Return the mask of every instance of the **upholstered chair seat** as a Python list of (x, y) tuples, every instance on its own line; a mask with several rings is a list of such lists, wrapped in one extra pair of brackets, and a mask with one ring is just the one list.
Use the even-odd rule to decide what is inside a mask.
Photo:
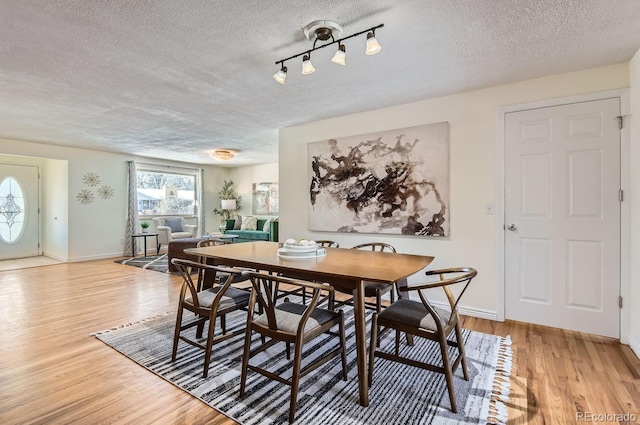
[[(218, 307), (220, 309), (228, 308), (233, 306), (246, 305), (250, 294), (244, 290), (238, 289), (234, 287), (228, 287), (220, 300)], [(221, 288), (220, 286), (212, 288), (197, 293), (198, 305), (202, 308), (211, 308), (212, 305)], [(194, 305), (192, 297), (187, 297), (184, 301), (185, 304)], [(228, 276), (228, 272), (224, 274)]]
[[(289, 302), (285, 302), (276, 306), (274, 310), (275, 316), (275, 320), (278, 325), (278, 329), (283, 332), (294, 334), (296, 333), (304, 312), (308, 306)], [(308, 333), (319, 328), (324, 324), (336, 318), (337, 313), (322, 309), (315, 309), (308, 318), (303, 331)], [(255, 324), (262, 325), (266, 328), (269, 326), (267, 314), (263, 314), (255, 320)]]
[[(403, 298), (390, 305), (379, 313), (379, 320), (384, 321), (389, 321), (397, 323), (404, 323), (409, 326), (435, 331), (437, 328), (434, 318), (424, 307), (423, 302)], [(450, 311), (437, 307), (432, 307), (438, 314), (438, 318), (445, 323), (449, 321), (451, 313)]]

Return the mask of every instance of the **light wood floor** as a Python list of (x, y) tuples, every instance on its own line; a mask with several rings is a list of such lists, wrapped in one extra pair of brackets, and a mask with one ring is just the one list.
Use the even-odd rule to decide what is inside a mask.
[(0, 271), (20, 269), (35, 267), (40, 267), (50, 265), (63, 263), (63, 261), (58, 260), (44, 256), (38, 256), (34, 257), (6, 260), (0, 260)]
[[(174, 309), (181, 283), (178, 277), (116, 264), (109, 259), (0, 272), (0, 424), (94, 424), (107, 423), (130, 424), (233, 424), (233, 422), (203, 403), (124, 357), (88, 334), (145, 318)], [(629, 348), (609, 339), (578, 333), (513, 322), (499, 323), (466, 317), (465, 328), (512, 337), (514, 350), (513, 393), (510, 403), (510, 424), (570, 424), (576, 422), (576, 412), (611, 413), (633, 412), (640, 417), (640, 362)]]

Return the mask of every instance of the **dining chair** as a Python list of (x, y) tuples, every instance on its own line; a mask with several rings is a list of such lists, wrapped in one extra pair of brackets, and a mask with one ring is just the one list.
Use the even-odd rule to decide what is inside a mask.
[[(469, 380), (468, 370), (465, 356), (464, 345), (458, 313), (458, 303), (471, 281), (478, 274), (475, 269), (467, 267), (427, 271), (425, 276), (437, 276), (438, 280), (422, 284), (399, 287), (399, 292), (417, 292), (420, 301), (412, 300), (407, 297), (403, 297), (379, 313), (374, 313), (372, 320), (368, 377), (369, 385), (373, 385), (374, 363), (374, 356), (445, 374), (452, 413), (457, 413), (453, 376), (460, 362), (462, 365), (464, 380)], [(405, 357), (399, 355), (400, 341), (400, 331), (406, 333), (436, 341), (439, 345), (442, 363), (436, 365), (423, 362), (414, 358)], [(379, 337), (378, 332), (379, 327), (395, 330), (395, 349), (393, 353), (385, 352), (376, 349)], [(450, 305), (450, 310), (433, 306), (425, 295), (424, 290), (442, 287)], [(452, 363), (449, 357), (448, 346), (456, 347), (459, 351), (457, 356)], [(459, 291), (457, 295), (449, 288), (453, 285), (459, 286)], [(448, 340), (451, 332), (455, 332), (455, 340)]]
[[(375, 309), (376, 313), (380, 313), (382, 309), (382, 297), (385, 293), (390, 292), (390, 304), (395, 301), (394, 287), (397, 286), (395, 282), (392, 284), (376, 282), (370, 282), (364, 281), (364, 293), (366, 298), (375, 298), (375, 304), (365, 300), (365, 308)], [(357, 249), (395, 253), (396, 251), (392, 245), (381, 242), (371, 242), (357, 245), (350, 249)], [(335, 301), (335, 292), (328, 297), (330, 310), (341, 305), (353, 305), (353, 301), (352, 297), (345, 300), (339, 301)], [(343, 294), (353, 295), (351, 292), (343, 291), (338, 288), (335, 290)], [(411, 337), (407, 333), (407, 340), (411, 342)]]
[[(343, 381), (347, 379), (347, 367), (343, 312), (324, 309), (317, 307), (321, 291), (334, 291), (330, 286), (308, 281), (259, 273), (248, 273), (252, 283), (252, 288), (248, 311), (245, 341), (242, 362), (240, 397), (245, 397), (246, 382), (249, 369), (291, 387), (289, 414), (289, 423), (294, 422), (296, 406), (300, 378), (336, 356), (341, 355)], [(291, 377), (287, 379), (278, 374), (282, 370), (270, 371), (249, 363), (250, 359), (279, 342), (284, 342), (286, 346), (287, 359), (290, 359), (290, 346), (294, 344), (294, 354)], [(327, 353), (316, 358), (304, 367), (301, 367), (303, 348), (306, 343), (325, 333), (339, 337), (339, 346)], [(277, 298), (276, 283), (306, 288), (311, 291), (311, 299), (309, 305), (305, 305), (286, 301), (276, 305)], [(251, 349), (253, 331), (268, 339), (266, 343), (264, 339), (260, 345)], [(263, 314), (253, 314), (256, 303), (263, 309)], [(329, 330), (336, 325), (338, 326), (338, 334)]]
[[(394, 288), (396, 285), (395, 281), (393, 284), (374, 282), (368, 282), (364, 281), (364, 291), (365, 297), (374, 298), (376, 299), (375, 303), (365, 301), (365, 307), (371, 308), (375, 309), (377, 313), (380, 313), (382, 309), (382, 297), (385, 293), (390, 292), (390, 301), (392, 304), (395, 300)], [(380, 252), (386, 252), (395, 253), (396, 249), (392, 245), (381, 242), (373, 242), (356, 245), (350, 249), (370, 250)], [(334, 308), (336, 302), (340, 305), (347, 304), (353, 305), (352, 299), (350, 299), (343, 301), (335, 301), (335, 298), (329, 298), (329, 307)], [(352, 294), (349, 292), (344, 292), (337, 288), (336, 291), (346, 294)]]
[[(230, 332), (226, 331), (226, 315), (237, 310), (246, 309), (250, 298), (250, 292), (231, 287), (235, 276), (243, 272), (232, 268), (215, 266), (182, 259), (175, 258), (171, 261), (177, 267), (183, 278), (183, 284), (180, 293), (173, 342), (172, 357), (172, 363), (176, 360), (179, 339), (205, 351), (203, 377), (207, 378), (213, 344), (242, 333), (244, 329), (240, 329)], [(192, 276), (197, 273), (197, 276), (202, 276), (206, 273), (211, 273), (215, 282), (215, 273), (223, 273), (228, 277), (220, 284), (215, 284), (210, 288), (198, 290), (197, 285)], [(183, 318), (185, 309), (195, 314), (197, 320), (188, 320), (183, 324)], [(195, 338), (186, 337), (182, 332), (195, 326), (197, 327)], [(214, 338), (216, 319), (220, 317), (220, 324), (222, 335)], [(202, 338), (205, 324), (209, 320), (206, 341), (204, 345), (197, 340)]]
[[(281, 289), (277, 284), (276, 288), (279, 298), (285, 297), (293, 294), (302, 296), (303, 304), (306, 304), (307, 297), (307, 293), (306, 288), (302, 287), (296, 288), (292, 290), (289, 289), (285, 290)], [(339, 243), (335, 241), (331, 240), (315, 240), (316, 244), (320, 247), (326, 248), (329, 247), (335, 248), (339, 248)], [(319, 303), (323, 302), (329, 298), (328, 295), (321, 299), (320, 299)]]

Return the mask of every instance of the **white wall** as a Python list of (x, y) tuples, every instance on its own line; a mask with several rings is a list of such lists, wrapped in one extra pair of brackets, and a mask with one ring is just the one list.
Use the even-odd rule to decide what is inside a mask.
[[(485, 204), (496, 202), (497, 109), (501, 106), (627, 87), (629, 83), (628, 64), (617, 65), (552, 76), (474, 91), (300, 125), (280, 130), (279, 144), (280, 184), (280, 240), (290, 237), (334, 239), (346, 248), (365, 241), (380, 240), (394, 245), (399, 252), (432, 255), (436, 257), (431, 267), (472, 266), (480, 271), (463, 302), (470, 312), (480, 317), (495, 318), (497, 309), (496, 236), (496, 216), (485, 215)], [(310, 142), (432, 123), (442, 121), (450, 122), (450, 152), (451, 236), (447, 238), (426, 238), (399, 236), (362, 235), (310, 232), (307, 226), (307, 214), (309, 203), (309, 176), (306, 145)]]
[(220, 203), (218, 193), (222, 187), (224, 179), (229, 179), (230, 172), (228, 168), (213, 166), (204, 166), (204, 181), (203, 183), (204, 195), (205, 229), (199, 233), (201, 234), (217, 232), (219, 229), (220, 221), (220, 217), (212, 212)]
[[(67, 198), (68, 234), (68, 261), (78, 261), (119, 256), (123, 255), (126, 217), (126, 161), (130, 159), (147, 163), (193, 168), (199, 167), (190, 164), (139, 157), (46, 144), (6, 139), (0, 138), (0, 154), (17, 155), (50, 160), (65, 161), (68, 165), (68, 180), (62, 185), (59, 180), (64, 178), (64, 171), (59, 163), (47, 161), (48, 166), (54, 163), (52, 172), (56, 182), (49, 182), (46, 187), (46, 200)], [(205, 166), (204, 187), (204, 201), (206, 222), (205, 227), (209, 232), (217, 229), (218, 221), (213, 214), (214, 199), (221, 187), (223, 178), (228, 178), (229, 170), (214, 166)], [(101, 178), (100, 185), (109, 185), (114, 191), (114, 196), (108, 200), (96, 196), (92, 204), (82, 205), (76, 198), (81, 189), (90, 189), (83, 181), (83, 176), (89, 172), (96, 172)], [(60, 221), (60, 215), (64, 214), (64, 207), (56, 203), (46, 204), (55, 208), (55, 212), (45, 215), (46, 221), (42, 226), (52, 231), (46, 234), (56, 240), (46, 240), (46, 247), (55, 246), (54, 252), (61, 256), (64, 249), (64, 225), (54, 223), (56, 215)]]
[(44, 161), (43, 184), (43, 245), (44, 255), (64, 261), (67, 261), (68, 257), (69, 247), (68, 243), (69, 225), (68, 217), (69, 213), (68, 178), (68, 161), (62, 160), (47, 159)]
[(230, 177), (234, 182), (237, 194), (242, 197), (241, 202), (242, 209), (238, 212), (242, 215), (252, 215), (252, 195), (253, 183), (270, 182), (279, 182), (279, 170), (278, 163), (260, 165), (240, 167), (231, 169)]
[(630, 189), (631, 215), (631, 270), (630, 274), (631, 290), (631, 299), (627, 301), (627, 306), (630, 310), (630, 321), (631, 327), (628, 342), (635, 352), (640, 358), (640, 170), (637, 165), (640, 164), (640, 51), (637, 51), (630, 63), (630, 99), (631, 109), (630, 124), (631, 128), (630, 175), (631, 185)]

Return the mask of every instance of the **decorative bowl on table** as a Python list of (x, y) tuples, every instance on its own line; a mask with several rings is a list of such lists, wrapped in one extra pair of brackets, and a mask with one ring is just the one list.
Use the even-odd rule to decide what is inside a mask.
[(282, 247), (278, 249), (278, 255), (285, 258), (302, 257), (306, 257), (306, 258), (322, 256), (326, 254), (326, 250), (320, 247), (315, 241), (311, 241), (304, 239), (297, 239), (289, 238), (284, 242)]
[(304, 239), (297, 240), (297, 239), (290, 238), (284, 241), (283, 246), (286, 250), (294, 252), (306, 252), (315, 251), (318, 247), (317, 242)]

